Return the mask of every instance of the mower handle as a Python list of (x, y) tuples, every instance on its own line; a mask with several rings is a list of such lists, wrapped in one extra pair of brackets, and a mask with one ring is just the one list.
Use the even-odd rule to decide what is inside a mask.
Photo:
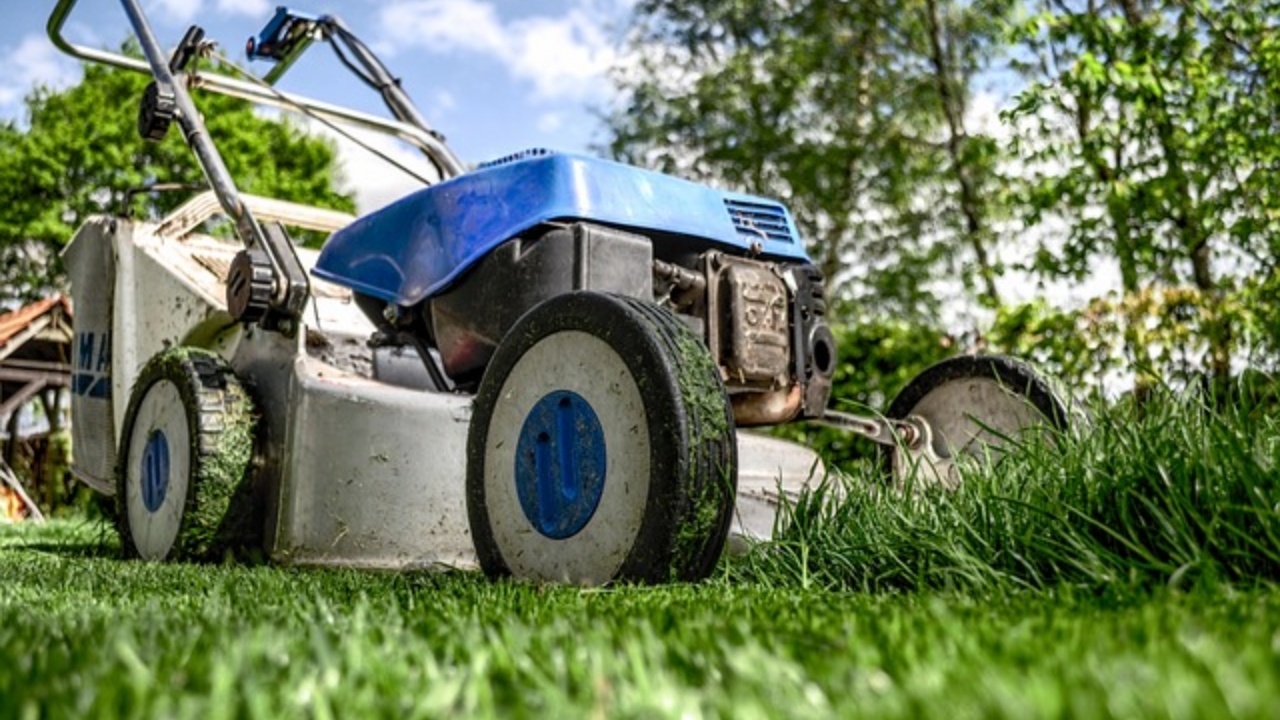
[[(228, 217), (232, 220), (237, 236), (244, 245), (247, 259), (255, 249), (268, 265), (267, 292), (270, 306), (281, 309), (290, 318), (300, 315), (309, 293), (307, 281), (288, 242), (277, 233), (265, 232), (242, 200), (222, 157), (211, 140), (186, 86), (186, 74), (173, 67), (158, 43), (137, 0), (120, 0), (147, 62), (120, 63), (115, 53), (94, 53), (91, 59), (135, 70), (143, 70), (154, 79), (146, 95), (158, 110), (163, 99), (168, 119), (158, 129), (157, 139), (162, 138), (170, 120), (176, 120), (183, 134), (185, 142), (195, 155), (206, 179)], [(61, 27), (76, 0), (60, 0), (49, 22), (50, 36), (59, 47), (70, 46), (61, 36)], [(139, 129), (145, 128), (140, 120)]]
[[(378, 132), (401, 140), (418, 148), (439, 167), (445, 179), (465, 173), (465, 166), (439, 138), (426, 130), (409, 123), (393, 120), (294, 94), (261, 87), (252, 83), (225, 75), (191, 70), (187, 74), (190, 85), (225, 95), (287, 110), (302, 108), (324, 119)], [(82, 60), (153, 75), (152, 68), (147, 62), (120, 54), (71, 43), (63, 36), (62, 29), (69, 14), (79, 0), (60, 0), (51, 13), (47, 26), (48, 36), (55, 46), (64, 53)], [(122, 0), (127, 7), (129, 0)]]

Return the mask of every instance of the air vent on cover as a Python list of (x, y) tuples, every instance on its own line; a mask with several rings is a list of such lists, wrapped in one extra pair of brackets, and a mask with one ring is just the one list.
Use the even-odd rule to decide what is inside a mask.
[(734, 226), (739, 236), (748, 241), (762, 241), (766, 240), (791, 244), (796, 241), (784, 208), (777, 204), (754, 202), (725, 198), (724, 202)]
[(487, 162), (481, 163), (478, 167), (481, 169), (493, 167), (528, 159), (548, 156), (553, 154), (553, 151), (545, 148), (532, 148), (495, 159)]

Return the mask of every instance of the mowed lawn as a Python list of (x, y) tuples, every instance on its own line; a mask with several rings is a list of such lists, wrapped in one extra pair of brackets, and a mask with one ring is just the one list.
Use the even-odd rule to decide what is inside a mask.
[(159, 565), (121, 561), (111, 533), (101, 521), (67, 520), (0, 528), (0, 718), (113, 717), (184, 718), (647, 717), (1011, 717), (1280, 717), (1280, 476), (1280, 434), (1271, 418), (1191, 412), (1174, 403), (1165, 414), (1101, 419), (1087, 435), (1037, 444), (986, 473), (976, 472), (955, 495), (908, 496), (866, 490), (867, 476), (848, 479), (847, 495), (820, 493), (794, 509), (777, 543), (723, 564), (712, 580), (695, 585), (588, 589), (490, 581), (473, 572), (392, 574), (237, 565)]

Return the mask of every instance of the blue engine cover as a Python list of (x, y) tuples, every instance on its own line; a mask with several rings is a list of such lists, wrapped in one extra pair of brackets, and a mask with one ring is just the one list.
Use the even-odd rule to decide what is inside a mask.
[(499, 160), (466, 174), (416, 192), (364, 217), (334, 234), (324, 247), (313, 273), (321, 278), (402, 306), (411, 306), (444, 290), (456, 278), (501, 243), (541, 223), (556, 220), (581, 220), (630, 229), (642, 234), (653, 231), (702, 239), (706, 245), (745, 252), (758, 242), (760, 255), (777, 259), (809, 260), (788, 210), (779, 203), (752, 196), (721, 191), (670, 176), (596, 158), (534, 150)]

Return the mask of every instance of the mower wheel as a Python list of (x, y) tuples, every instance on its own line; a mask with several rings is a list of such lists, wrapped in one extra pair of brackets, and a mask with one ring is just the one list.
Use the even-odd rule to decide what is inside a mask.
[(654, 582), (696, 580), (708, 576), (722, 552), (729, 528), (736, 487), (737, 451), (732, 412), (717, 368), (700, 339), (676, 316), (646, 301), (592, 292), (574, 292), (549, 299), (524, 315), (502, 340), (480, 384), (468, 437), (467, 504), (471, 531), (481, 565), (488, 575), (585, 584), (625, 581)]
[[(895, 398), (886, 412), (887, 418), (904, 419), (914, 416), (924, 420), (930, 431), (931, 455), (949, 470), (938, 479), (952, 490), (958, 482), (958, 476), (949, 471), (954, 460), (964, 455), (999, 459), (1003, 444), (1036, 427), (1048, 427), (1064, 431), (1068, 424), (1066, 407), (1047, 380), (1026, 364), (1011, 357), (997, 355), (953, 357), (931, 366), (912, 379)], [(911, 472), (912, 459), (904, 449), (882, 446), (882, 464), (900, 486)]]
[(251, 401), (229, 366), (217, 355), (200, 349), (178, 348), (158, 354), (144, 365), (130, 398), (118, 455), (117, 480), (117, 523), (125, 555), (150, 560), (217, 560), (227, 552), (251, 547), (258, 538), (258, 524), (252, 511), (248, 477), (253, 455), (255, 416)]

